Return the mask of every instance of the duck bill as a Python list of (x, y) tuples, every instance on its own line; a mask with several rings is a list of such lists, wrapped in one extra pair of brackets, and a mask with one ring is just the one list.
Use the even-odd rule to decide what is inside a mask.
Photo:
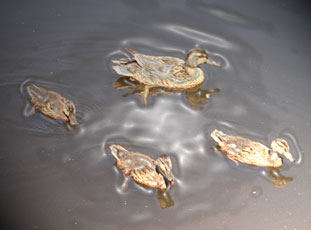
[(283, 154), (289, 161), (293, 163), (294, 161), (295, 163), (295, 159), (292, 157), (291, 153), (286, 151), (286, 152), (283, 153)]
[(221, 65), (221, 64), (216, 62), (209, 57), (208, 58), (206, 62), (206, 64), (208, 64), (214, 66), (220, 67)]
[(165, 191), (168, 191), (170, 189), (171, 185), (174, 185), (174, 179), (169, 180), (163, 171), (157, 166), (156, 167), (157, 174), (158, 172), (161, 176), (162, 175), (163, 178), (165, 183), (166, 188)]
[(170, 190), (171, 186), (175, 184), (175, 183), (174, 179), (170, 180), (168, 180), (166, 176), (163, 176), (164, 180), (165, 180), (166, 190), (164, 191), (166, 191)]
[(72, 114), (70, 114), (68, 118), (69, 120), (70, 125), (74, 126), (78, 125), (78, 123), (76, 119), (76, 116)]
[(170, 181), (168, 181), (165, 177), (166, 190), (164, 191), (168, 191), (170, 189), (171, 185)]

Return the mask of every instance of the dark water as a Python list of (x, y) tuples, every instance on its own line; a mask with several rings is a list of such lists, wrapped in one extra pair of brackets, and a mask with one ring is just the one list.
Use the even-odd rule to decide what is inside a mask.
[[(2, 1), (0, 9), (1, 26), (0, 43), (0, 118), (1, 144), (0, 167), (1, 224), (9, 229), (225, 229), (309, 229), (311, 204), (310, 112), (311, 108), (310, 57), (310, 9), (304, 1), (206, 1), (202, 0), (184, 1), (91, 1)], [(183, 94), (149, 98), (149, 104), (144, 107), (139, 95), (122, 97), (126, 90), (113, 91), (113, 86), (117, 76), (111, 68), (111, 60), (126, 56), (124, 48), (132, 48), (148, 54), (173, 56), (184, 58), (186, 51), (194, 47), (199, 47), (208, 50), (212, 57), (222, 64), (221, 68), (204, 66), (203, 70), (207, 76), (202, 89), (218, 88), (222, 91), (211, 98), (204, 110), (198, 111), (191, 109)], [(242, 165), (238, 167), (223, 156), (210, 150), (215, 144), (208, 135), (214, 128), (248, 137), (269, 145), (274, 138), (283, 137), (290, 143), (292, 153), (298, 160), (292, 166), (285, 160), (281, 173), (294, 179), (284, 187), (279, 189), (270, 182), (267, 170)], [(165, 153), (171, 156), (177, 183), (169, 193), (175, 205), (166, 210), (161, 209), (156, 190), (142, 188), (131, 182), (127, 190), (121, 192), (122, 174), (113, 166), (114, 160), (107, 149), (110, 143), (122, 144), (132, 150), (144, 152), (154, 157)], [(68, 130), (62, 122), (54, 121), (39, 114), (29, 117), (24, 116), (27, 100), (20, 85), (26, 81), (32, 82), (60, 93), (76, 103), (80, 125), (76, 130)]]

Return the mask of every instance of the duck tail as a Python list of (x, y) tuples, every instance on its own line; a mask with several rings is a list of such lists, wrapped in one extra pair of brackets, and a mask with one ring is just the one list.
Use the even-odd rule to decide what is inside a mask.
[(109, 146), (112, 154), (117, 160), (121, 160), (120, 159), (118, 155), (118, 148), (121, 147), (121, 146), (113, 144)]
[(126, 52), (127, 51), (133, 55), (137, 54), (138, 52), (129, 48), (125, 48)]
[(40, 98), (45, 98), (48, 91), (48, 90), (45, 89), (40, 87), (33, 84), (28, 84), (30, 85), (26, 86), (27, 91), (30, 96), (32, 96)]
[(133, 58), (122, 58), (118, 60), (112, 60), (112, 63), (119, 64), (125, 64), (130, 63), (136, 60), (132, 59)]
[(120, 75), (125, 76), (133, 76), (133, 74), (123, 65), (116, 65), (114, 66), (111, 67)]
[(112, 154), (117, 160), (121, 160), (120, 159), (122, 156), (123, 155), (127, 152), (127, 150), (121, 146), (119, 145), (113, 144), (109, 146)]

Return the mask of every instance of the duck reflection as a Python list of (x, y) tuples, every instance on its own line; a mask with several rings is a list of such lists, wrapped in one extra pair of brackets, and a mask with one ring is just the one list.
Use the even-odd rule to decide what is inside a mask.
[[(204, 109), (204, 105), (206, 105), (208, 101), (214, 93), (220, 92), (220, 89), (217, 88), (209, 90), (205, 89), (201, 89), (197, 87), (185, 90), (175, 90), (158, 87), (154, 87), (149, 89), (148, 96), (169, 96), (175, 93), (185, 92), (186, 99), (192, 108), (196, 110), (200, 110)], [(124, 98), (131, 95), (136, 94), (144, 95), (145, 85), (140, 83), (136, 80), (131, 77), (126, 76), (122, 76), (115, 81), (115, 85), (114, 89), (117, 90), (123, 89), (127, 89), (130, 91), (122, 95)]]
[(270, 168), (269, 171), (269, 178), (273, 185), (281, 188), (285, 186), (288, 182), (293, 181), (293, 179), (292, 177), (288, 177), (284, 176), (280, 173), (280, 169), (278, 168)]
[(164, 209), (168, 209), (173, 206), (174, 206), (174, 199), (173, 201), (168, 191), (165, 191), (158, 189), (157, 196), (157, 200), (159, 201), (160, 205), (161, 208)]

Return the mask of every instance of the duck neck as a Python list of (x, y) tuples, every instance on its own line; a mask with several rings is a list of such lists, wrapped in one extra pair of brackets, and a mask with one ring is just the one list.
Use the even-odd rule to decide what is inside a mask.
[(194, 67), (186, 66), (186, 68), (185, 69), (188, 75), (191, 76), (192, 79), (196, 81), (197, 84), (202, 83), (204, 80), (204, 73), (202, 69), (198, 67)]
[(186, 67), (192, 68), (196, 68), (199, 67), (198, 62), (197, 64), (197, 60), (198, 59), (194, 58), (189, 57), (188, 59), (187, 57), (186, 63)]

